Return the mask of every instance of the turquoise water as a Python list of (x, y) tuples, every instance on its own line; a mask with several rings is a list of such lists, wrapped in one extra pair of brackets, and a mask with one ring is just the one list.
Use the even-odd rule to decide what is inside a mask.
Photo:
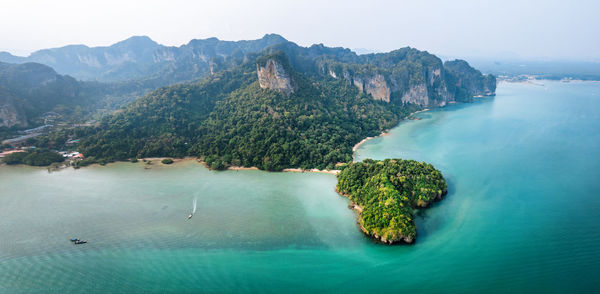
[[(449, 194), (445, 200), (418, 214), (418, 240), (414, 246), (383, 246), (366, 239), (355, 225), (355, 216), (346, 199), (335, 194), (335, 176), (326, 174), (243, 171), (212, 172), (191, 161), (168, 166), (123, 163), (55, 172), (29, 167), (0, 167), (0, 293), (64, 292), (113, 293), (182, 292), (402, 292), (556, 292), (597, 292), (600, 287), (600, 180), (600, 83), (565, 83), (544, 81), (539, 84), (500, 84), (495, 98), (485, 98), (473, 103), (418, 114), (423, 120), (403, 122), (385, 137), (368, 141), (357, 151), (357, 159), (400, 157), (428, 161), (444, 172), (449, 184)], [(88, 240), (89, 244), (74, 246), (67, 240), (74, 235)], [(191, 220), (186, 220), (194, 198), (198, 199), (198, 212)]]

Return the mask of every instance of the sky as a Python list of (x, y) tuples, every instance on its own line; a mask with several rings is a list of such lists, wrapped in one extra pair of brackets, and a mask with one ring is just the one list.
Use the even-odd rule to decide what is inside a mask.
[(92, 1), (84, 0), (1, 0), (0, 6), (0, 50), (23, 56), (40, 49), (64, 46), (70, 44), (84, 44), (90, 46), (106, 46), (135, 35), (146, 35), (164, 45), (180, 46), (192, 39), (215, 37), (224, 40), (257, 39), (268, 33), (276, 33), (302, 46), (320, 43), (330, 46), (367, 49), (384, 53), (401, 47), (409, 46), (443, 56), (500, 58), (549, 59), (600, 61), (600, 1), (574, 0), (569, 1), (513, 0), (491, 1), (482, 0), (426, 1), (358, 1), (350, 0), (340, 1), (314, 0), (298, 1), (274, 0), (244, 1), (216, 0), (212, 1), (152, 0), (141, 1), (113, 0)]

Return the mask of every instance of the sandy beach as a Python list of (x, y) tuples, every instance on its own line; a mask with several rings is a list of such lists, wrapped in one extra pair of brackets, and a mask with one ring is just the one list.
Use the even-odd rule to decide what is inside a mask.
[[(333, 174), (337, 175), (340, 171), (341, 170), (327, 170), (311, 169), (291, 168), (287, 168), (280, 171), (283, 172), (293, 172), (302, 173), (306, 172), (317, 173), (324, 173)], [(260, 170), (256, 167), (249, 167), (235, 166), (231, 166), (226, 169), (228, 170)]]
[[(383, 132), (379, 135), (374, 137), (368, 137), (360, 141), (360, 142), (353, 146), (352, 150), (353, 152), (353, 157), (354, 159), (354, 154), (360, 146), (369, 140), (380, 137), (383, 137), (389, 135), (389, 130)], [(410, 117), (415, 114), (428, 111), (431, 110), (426, 108), (425, 109), (414, 112), (408, 115), (405, 119), (409, 118)]]
[(287, 169), (283, 169), (282, 172), (297, 172), (304, 173), (302, 172), (321, 173), (325, 173), (337, 175), (340, 171), (341, 170), (328, 170), (310, 169), (306, 169), (308, 170), (297, 168), (285, 168)]

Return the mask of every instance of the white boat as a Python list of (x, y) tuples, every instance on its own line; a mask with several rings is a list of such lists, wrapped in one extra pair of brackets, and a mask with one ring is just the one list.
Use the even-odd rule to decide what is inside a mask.
[(196, 211), (196, 206), (197, 202), (195, 198), (193, 201), (193, 209), (191, 214), (189, 214), (187, 218), (188, 220), (191, 219)]

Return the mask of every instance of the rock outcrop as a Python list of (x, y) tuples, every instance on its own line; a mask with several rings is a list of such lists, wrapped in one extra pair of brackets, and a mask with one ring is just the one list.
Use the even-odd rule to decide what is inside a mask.
[(372, 96), (374, 100), (379, 100), (387, 102), (390, 102), (390, 90), (385, 79), (383, 75), (379, 74), (376, 74), (364, 80), (364, 91)]
[(348, 83), (355, 86), (359, 91), (369, 94), (376, 100), (388, 102), (417, 104), (423, 107), (442, 107), (450, 103), (471, 101), (474, 96), (495, 95), (496, 79), (491, 75), (485, 75), (473, 68), (465, 61), (459, 60), (443, 64), (440, 59), (428, 53), (409, 48), (383, 54), (370, 55), (367, 60), (360, 60), (361, 64), (343, 62), (325, 59), (318, 61), (317, 65), (321, 70), (321, 74), (326, 74), (335, 79), (343, 78)]
[(423, 106), (429, 106), (430, 104), (429, 96), (428, 92), (427, 87), (424, 83), (420, 83), (422, 84), (412, 85), (402, 96), (401, 101), (404, 103), (410, 103), (417, 104)]
[(258, 80), (261, 88), (267, 88), (279, 92), (288, 96), (294, 92), (293, 82), (291, 76), (286, 70), (282, 61), (276, 58), (268, 58), (262, 65), (257, 63), (257, 70)]

